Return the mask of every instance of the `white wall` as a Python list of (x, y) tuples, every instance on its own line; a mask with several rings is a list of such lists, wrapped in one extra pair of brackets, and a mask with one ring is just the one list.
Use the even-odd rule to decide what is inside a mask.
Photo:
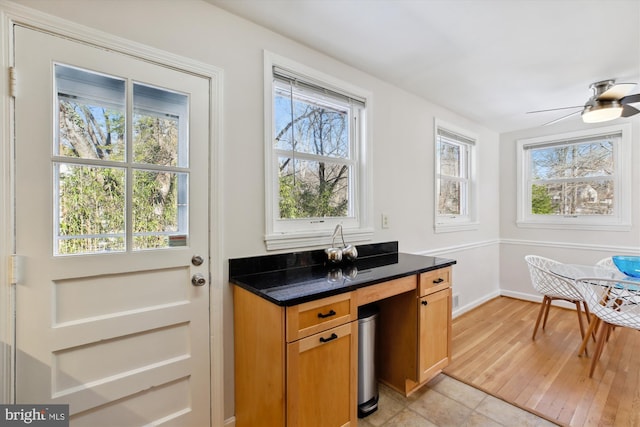
[[(266, 254), (264, 243), (263, 75), (263, 48), (372, 91), (374, 100), (372, 146), (373, 151), (375, 242), (398, 240), (402, 251), (444, 256), (457, 259), (459, 264), (454, 268), (454, 293), (460, 297), (460, 312), (498, 293), (499, 233), (499, 170), (496, 166), (500, 151), (498, 134), (369, 75), (198, 0), (127, 0), (20, 0), (16, 2), (87, 26), (219, 67), (224, 70), (223, 143), (224, 182), (222, 191), (224, 203), (223, 234), (223, 254), (212, 254), (226, 259)], [(480, 228), (476, 231), (434, 234), (433, 229), (434, 184), (433, 180), (434, 116), (478, 134), (480, 196)], [(226, 287), (224, 296), (225, 348), (225, 419), (234, 414), (233, 389), (233, 332), (231, 287)], [(389, 215), (391, 227), (382, 231), (379, 219), (382, 212)]]
[[(520, 131), (501, 135), (500, 140), (500, 235), (501, 239), (500, 264), (500, 286), (503, 294), (522, 298), (539, 299), (530, 284), (527, 268), (523, 257), (528, 254), (537, 254), (568, 263), (586, 264), (595, 262), (604, 257), (619, 254), (640, 254), (640, 169), (636, 166), (640, 164), (640, 117), (637, 116), (624, 121), (632, 124), (632, 223), (632, 229), (628, 231), (598, 231), (518, 228), (516, 224), (517, 210), (516, 140), (556, 134), (583, 129), (595, 128), (599, 126), (582, 124), (579, 118), (543, 128)], [(610, 126), (611, 122), (599, 125)]]

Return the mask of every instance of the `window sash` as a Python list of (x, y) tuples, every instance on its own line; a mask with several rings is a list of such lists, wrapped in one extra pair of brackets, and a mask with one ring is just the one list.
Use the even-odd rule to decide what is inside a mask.
[[(273, 98), (273, 107), (274, 111), (273, 124), (273, 148), (278, 152), (288, 152), (296, 156), (307, 155), (326, 158), (328, 162), (336, 159), (341, 159), (347, 161), (351, 161), (354, 156), (354, 143), (356, 135), (354, 129), (357, 113), (354, 113), (352, 106), (337, 102), (331, 102), (331, 100), (321, 100), (308, 95), (301, 96), (299, 92), (293, 87), (289, 87), (283, 88), (279, 82), (274, 81)], [(291, 126), (287, 130), (283, 132), (280, 138), (276, 138), (277, 125), (275, 97), (288, 98), (292, 106), (297, 101), (331, 110), (336, 114), (343, 114), (346, 118), (345, 123), (347, 127), (347, 139), (344, 154), (338, 148), (336, 153), (318, 154), (304, 149), (305, 146), (295, 142), (295, 124)], [(279, 148), (280, 141), (288, 141), (288, 145), (292, 148)], [(295, 120), (293, 115), (283, 120), (284, 123), (291, 124)], [(290, 108), (289, 113), (293, 113)], [(337, 146), (341, 142), (336, 142)]]
[[(608, 181), (613, 183), (614, 188), (617, 188), (618, 175), (616, 161), (616, 154), (618, 150), (620, 138), (622, 137), (621, 132), (605, 135), (593, 135), (581, 138), (579, 137), (567, 140), (560, 140), (539, 144), (526, 144), (522, 147), (525, 150), (527, 162), (527, 181), (528, 195), (526, 203), (527, 209), (527, 215), (531, 217), (554, 217), (561, 216), (569, 218), (590, 217), (599, 216), (608, 217), (616, 215), (612, 212), (600, 214), (573, 212), (569, 214), (565, 213), (567, 208), (564, 204), (559, 206), (561, 213), (550, 213), (546, 214), (533, 212), (533, 197), (532, 190), (534, 186), (544, 186), (556, 184), (580, 184), (594, 182)], [(535, 151), (550, 148), (568, 148), (586, 145), (590, 143), (605, 142), (611, 143), (612, 149), (611, 154), (613, 166), (613, 171), (609, 173), (603, 172), (590, 174), (586, 176), (578, 176), (560, 177), (544, 179), (537, 179), (532, 176), (534, 168), (534, 162), (533, 155)], [(613, 198), (614, 210), (617, 200), (617, 191)]]
[[(629, 123), (606, 127), (577, 131), (564, 134), (521, 140), (517, 141), (518, 147), (517, 155), (518, 181), (517, 225), (521, 227), (538, 228), (625, 231), (631, 228), (631, 157), (630, 153), (631, 129)], [(534, 178), (531, 156), (534, 150), (552, 147), (570, 146), (593, 143), (599, 141), (609, 141), (612, 145), (612, 154), (613, 172), (599, 173), (591, 173), (581, 176), (556, 177), (541, 179)], [(600, 214), (586, 211), (574, 214), (556, 213), (551, 214), (541, 213), (534, 213), (533, 198), (534, 185), (568, 184), (572, 185), (589, 184), (605, 185), (608, 181), (612, 184), (613, 199), (606, 199), (611, 206), (609, 211), (602, 209)]]
[[(471, 147), (475, 145), (475, 141), (470, 138), (448, 130), (441, 127), (437, 127), (436, 138), (436, 198), (436, 217), (438, 222), (463, 221), (470, 221), (470, 208), (471, 174), (470, 153)], [(443, 212), (440, 207), (447, 204), (441, 198), (441, 192), (445, 182), (453, 182), (458, 183), (459, 197), (458, 203), (459, 209), (458, 213)], [(459, 175), (454, 175), (443, 173), (441, 153), (442, 144), (456, 147), (459, 151), (456, 167), (451, 169), (456, 169)]]
[[(278, 165), (281, 158), (288, 157), (292, 159), (295, 168), (296, 161), (304, 161), (347, 166), (349, 172), (346, 181), (347, 188), (346, 193), (347, 205), (345, 215), (332, 216), (328, 218), (345, 219), (356, 219), (356, 210), (354, 201), (357, 196), (355, 181), (355, 177), (358, 173), (358, 167), (355, 143), (357, 137), (355, 121), (351, 119), (358, 116), (352, 110), (356, 102), (351, 98), (332, 90), (322, 90), (322, 87), (293, 78), (284, 79), (276, 73), (277, 67), (273, 67), (274, 74), (272, 95), (274, 133), (277, 113), (275, 102), (276, 96), (289, 97), (292, 103), (297, 100), (313, 105), (330, 109), (346, 114), (347, 138), (347, 143), (346, 155), (324, 155), (296, 149), (298, 145), (290, 141), (291, 149), (281, 149), (277, 147), (274, 134), (273, 153), (274, 162)], [(298, 227), (300, 223), (308, 222), (322, 225), (327, 220), (327, 216), (311, 216), (299, 218), (282, 217), (279, 197), (278, 203), (274, 205), (274, 217), (279, 225), (289, 222)], [(280, 194), (280, 181), (279, 176), (276, 180), (276, 194)], [(297, 176), (294, 168), (293, 176)]]

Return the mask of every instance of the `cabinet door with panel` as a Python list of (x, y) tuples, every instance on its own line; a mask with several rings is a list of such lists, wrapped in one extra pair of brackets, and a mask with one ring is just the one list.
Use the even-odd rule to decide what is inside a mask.
[(357, 382), (358, 322), (354, 321), (287, 344), (287, 426), (319, 427), (334, 426), (355, 426), (357, 406)]
[(418, 325), (419, 341), (418, 355), (419, 377), (419, 383), (427, 382), (449, 364), (451, 352), (451, 316), (452, 292), (451, 287), (443, 290), (429, 294), (418, 299), (419, 327)]

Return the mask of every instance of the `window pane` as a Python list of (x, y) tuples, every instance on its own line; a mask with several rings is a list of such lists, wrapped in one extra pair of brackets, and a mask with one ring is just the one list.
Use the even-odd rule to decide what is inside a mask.
[(291, 87), (284, 88), (274, 87), (274, 94), (274, 147), (278, 149), (289, 151), (293, 151), (292, 134), (292, 118)]
[(307, 218), (338, 217), (349, 215), (349, 181), (350, 169), (348, 165), (335, 163), (301, 160), (296, 160), (286, 157), (279, 157), (279, 195), (280, 219)]
[(276, 87), (274, 102), (274, 142), (277, 149), (346, 159), (350, 158), (349, 127), (349, 114), (348, 109), (339, 107), (308, 96), (303, 96), (294, 91), (293, 96), (289, 90)]
[(531, 213), (538, 215), (613, 215), (614, 205), (614, 186), (612, 180), (598, 180), (600, 181), (555, 183), (532, 185), (532, 192)]
[(613, 149), (613, 143), (607, 140), (579, 144), (561, 145), (531, 150), (531, 167), (533, 179), (558, 179), (576, 177), (611, 176), (614, 172)]
[(134, 84), (133, 144), (134, 156), (134, 162), (154, 165), (188, 167), (188, 154), (186, 133), (180, 134), (186, 131), (180, 127), (188, 123), (187, 109), (188, 103), (188, 96), (140, 84)]
[(135, 170), (133, 176), (133, 204), (132, 209), (134, 240), (134, 250), (157, 248), (165, 248), (171, 246), (186, 246), (188, 223), (187, 219), (188, 211), (187, 197), (188, 193), (188, 174), (182, 173)]
[(56, 254), (65, 255), (125, 250), (125, 169), (83, 166), (60, 163), (55, 163), (57, 196), (57, 221)]
[(438, 206), (438, 215), (458, 215), (462, 214), (461, 196), (461, 189), (462, 185), (460, 182), (441, 179), (439, 181)]
[(448, 176), (457, 177), (462, 176), (461, 169), (461, 146), (440, 142), (439, 147), (439, 158), (440, 174)]
[(125, 123), (124, 119), (125, 103), (125, 84), (123, 80), (57, 64), (55, 71), (59, 129), (56, 140), (55, 153), (61, 156), (118, 161), (124, 160), (125, 152), (124, 142), (125, 138)]

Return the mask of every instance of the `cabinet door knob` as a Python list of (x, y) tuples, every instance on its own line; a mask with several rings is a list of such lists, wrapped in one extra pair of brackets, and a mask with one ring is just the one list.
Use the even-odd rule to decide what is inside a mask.
[(444, 280), (443, 278), (439, 278), (435, 280), (433, 280), (433, 283), (438, 284), (438, 283), (442, 283)]
[(320, 337), (320, 342), (325, 343), (334, 340), (338, 338), (337, 334), (334, 333), (333, 332), (329, 338)]
[(421, 304), (425, 306), (429, 305), (427, 304), (429, 303), (425, 300), (424, 300), (420, 302), (422, 303)]
[(336, 313), (335, 311), (331, 309), (328, 313), (324, 314), (322, 313), (318, 313), (318, 318), (325, 318), (330, 317), (336, 315)]

